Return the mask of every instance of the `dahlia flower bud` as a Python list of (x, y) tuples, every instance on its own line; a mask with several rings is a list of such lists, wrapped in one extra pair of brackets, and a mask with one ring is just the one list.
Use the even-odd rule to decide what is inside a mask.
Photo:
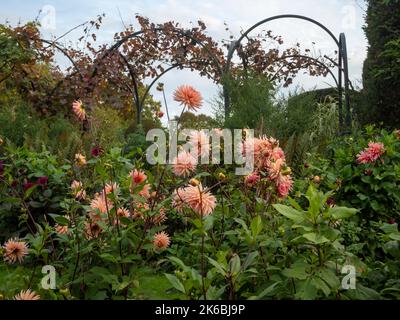
[(189, 184), (193, 186), (199, 186), (200, 183), (197, 179), (193, 178), (191, 180), (190, 178)]

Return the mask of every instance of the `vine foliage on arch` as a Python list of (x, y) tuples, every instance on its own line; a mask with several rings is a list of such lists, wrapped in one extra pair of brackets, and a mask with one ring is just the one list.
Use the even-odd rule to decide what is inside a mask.
[[(143, 85), (147, 79), (152, 79), (152, 85), (169, 70), (186, 68), (210, 79), (217, 84), (221, 84), (221, 80), (227, 69), (233, 74), (238, 73), (245, 68), (251, 68), (257, 72), (268, 74), (272, 80), (282, 81), (285, 85), (289, 85), (298, 72), (305, 66), (310, 74), (326, 76), (329, 72), (329, 57), (312, 57), (310, 49), (302, 49), (298, 43), (292, 48), (281, 50), (277, 47), (284, 42), (280, 36), (274, 36), (271, 31), (266, 31), (255, 39), (247, 36), (247, 43), (238, 45), (237, 51), (242, 63), (233, 63), (230, 58), (225, 56), (225, 49), (230, 49), (231, 42), (224, 40), (221, 46), (208, 35), (206, 25), (200, 21), (189, 29), (182, 28), (180, 24), (172, 21), (154, 25), (149, 19), (137, 15), (138, 29), (128, 26), (124, 31), (115, 34), (113, 45), (104, 44), (96, 45), (98, 38), (96, 34), (101, 26), (104, 15), (99, 15), (97, 19), (86, 23), (83, 35), (79, 40), (78, 45), (60, 45), (60, 39), (52, 40), (41, 39), (36, 25), (31, 25), (29, 34), (27, 26), (12, 30), (19, 36), (23, 35), (27, 41), (27, 47), (36, 52), (36, 63), (42, 59), (43, 64), (49, 66), (51, 79), (45, 88), (32, 87), (29, 91), (38, 97), (35, 101), (35, 106), (43, 112), (58, 112), (69, 108), (73, 99), (81, 98), (87, 105), (104, 104), (129, 112), (135, 110), (137, 115), (141, 114), (145, 100), (150, 88)], [(54, 62), (57, 51), (66, 57), (71, 65), (62, 71)], [(267, 41), (270, 49), (263, 48)], [(33, 79), (39, 75), (32, 73)], [(136, 120), (140, 121), (139, 115)]]

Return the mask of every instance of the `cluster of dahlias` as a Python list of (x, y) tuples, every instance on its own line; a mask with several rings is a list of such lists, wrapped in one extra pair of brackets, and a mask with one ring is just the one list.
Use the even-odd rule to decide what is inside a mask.
[[(174, 174), (180, 177), (186, 178), (194, 173), (199, 162), (199, 157), (209, 158), (211, 146), (210, 141), (210, 135), (200, 130), (192, 130), (189, 134), (189, 138), (190, 152), (183, 150), (179, 151), (177, 157), (173, 160), (172, 169)], [(219, 129), (214, 129), (214, 134), (218, 136), (222, 136), (222, 131)]]
[(383, 143), (378, 142), (369, 142), (367, 148), (366, 148), (357, 155), (357, 162), (360, 164), (364, 164), (373, 163), (381, 157), (385, 152), (385, 148)]
[(253, 157), (254, 161), (254, 172), (253, 172), (245, 178), (245, 182), (246, 186), (251, 187), (257, 186), (259, 182), (262, 181), (261, 177), (266, 177), (268, 182), (270, 182), (276, 189), (279, 197), (286, 197), (292, 188), (293, 182), (290, 169), (286, 164), (285, 156), (283, 151), (279, 146), (279, 142), (273, 138), (262, 137), (258, 138), (247, 139), (243, 144), (243, 155), (247, 157)]
[[(97, 238), (103, 231), (102, 225), (107, 224), (125, 226), (120, 220), (121, 217), (137, 219), (142, 219), (147, 226), (153, 226), (160, 225), (168, 219), (164, 207), (158, 208), (158, 213), (154, 215), (149, 214), (152, 207), (152, 201), (155, 201), (156, 192), (151, 192), (151, 184), (145, 184), (147, 178), (146, 174), (142, 171), (135, 169), (129, 173), (128, 178), (131, 179), (130, 188), (130, 192), (144, 198), (144, 202), (134, 199), (131, 204), (131, 211), (123, 207), (116, 208), (116, 210), (112, 210), (116, 205), (114, 200), (117, 199), (120, 193), (120, 186), (116, 183), (107, 183), (100, 193), (96, 193), (90, 204), (87, 221), (85, 223), (85, 235), (87, 239)], [(167, 248), (170, 242), (169, 237), (165, 232), (154, 235), (153, 241), (155, 249), (160, 249)], [(73, 182), (76, 196), (83, 196), (80, 182)], [(116, 212), (115, 216), (112, 215), (112, 212)], [(166, 235), (168, 238), (166, 242)]]

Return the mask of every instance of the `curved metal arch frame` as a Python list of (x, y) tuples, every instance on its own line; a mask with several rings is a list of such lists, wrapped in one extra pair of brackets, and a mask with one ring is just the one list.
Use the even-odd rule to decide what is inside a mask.
[[(339, 85), (337, 77), (335, 75), (330, 69), (327, 65), (315, 58), (309, 56), (298, 54), (300, 55), (288, 55), (275, 60), (275, 62), (287, 58), (295, 58), (297, 57), (307, 59), (311, 61), (313, 63), (311, 64), (317, 65), (326, 69), (328, 73), (332, 76), (332, 78), (337, 86)], [(272, 80), (274, 80), (275, 74), (272, 78)]]
[[(175, 68), (182, 68), (183, 64), (175, 64), (171, 66), (166, 69), (156, 77), (153, 80), (149, 86), (148, 85), (145, 92), (142, 97), (139, 96), (138, 89), (138, 85), (135, 74), (129, 63), (128, 59), (124, 55), (118, 51), (120, 56), (127, 68), (131, 78), (133, 85), (134, 89), (133, 94), (137, 112), (136, 122), (141, 124), (141, 113), (143, 108), (144, 102), (148, 95), (153, 85), (164, 75), (168, 72)], [(126, 36), (119, 40), (111, 47), (100, 57), (99, 61), (96, 61), (91, 76), (92, 79), (96, 75), (99, 63), (103, 60), (110, 54), (119, 49), (121, 45), (130, 39), (138, 37), (146, 32), (142, 30), (138, 31)], [(216, 67), (217, 67), (221, 78), (223, 74), (223, 69), (219, 60), (209, 49), (203, 42), (192, 36), (189, 32), (182, 29), (174, 28), (172, 30), (177, 33), (193, 41), (197, 44), (204, 48), (207, 53), (214, 62)], [(162, 32), (166, 30), (163, 28), (156, 28), (155, 31), (158, 32)]]
[[(232, 42), (228, 50), (225, 72), (226, 74), (230, 74), (231, 63), (234, 52), (238, 49), (241, 42), (248, 34), (256, 28), (268, 22), (275, 20), (289, 18), (307, 21), (316, 25), (326, 32), (334, 41), (338, 48), (338, 76), (337, 80), (338, 94), (339, 129), (339, 133), (343, 134), (351, 132), (351, 115), (349, 89), (349, 76), (348, 63), (346, 39), (345, 34), (341, 33), (338, 40), (335, 36), (328, 28), (321, 23), (311, 18), (301, 15), (285, 14), (283, 15), (277, 15), (261, 20), (246, 30), (239, 39)], [(228, 118), (230, 109), (230, 99), (226, 87), (224, 87), (225, 114)], [(343, 114), (343, 75), (344, 77), (344, 89), (346, 113), (345, 120), (345, 125), (344, 127)]]

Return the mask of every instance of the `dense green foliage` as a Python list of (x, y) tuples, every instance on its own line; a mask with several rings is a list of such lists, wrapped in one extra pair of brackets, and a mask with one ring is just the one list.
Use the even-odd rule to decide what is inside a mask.
[(364, 96), (363, 102), (360, 107), (360, 118), (365, 123), (376, 123), (383, 122), (386, 127), (395, 128), (399, 126), (400, 122), (400, 76), (399, 69), (400, 47), (399, 43), (400, 39), (400, 2), (395, 0), (390, 1), (376, 0), (369, 0), (366, 18), (366, 24), (365, 31), (369, 44), (367, 59), (364, 64), (363, 74)]

